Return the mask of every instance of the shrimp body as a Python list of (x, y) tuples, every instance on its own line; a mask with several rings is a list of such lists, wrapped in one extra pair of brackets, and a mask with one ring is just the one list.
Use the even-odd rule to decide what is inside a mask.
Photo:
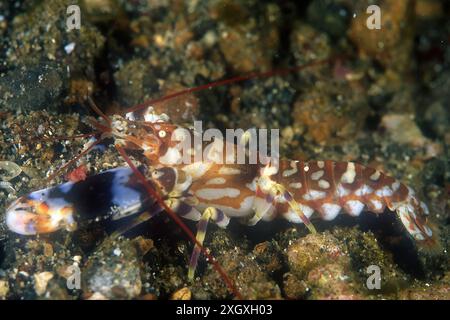
[[(36, 235), (54, 232), (61, 229), (72, 231), (83, 225), (100, 221), (112, 221), (139, 214), (130, 227), (134, 226), (165, 210), (195, 244), (189, 265), (188, 278), (193, 279), (200, 252), (203, 251), (235, 296), (240, 297), (239, 291), (226, 274), (203, 246), (208, 220), (215, 223), (225, 229), (233, 217), (251, 226), (262, 220), (269, 221), (281, 217), (293, 223), (303, 223), (312, 233), (317, 232), (309, 219), (316, 217), (329, 221), (335, 219), (341, 211), (355, 217), (365, 209), (378, 215), (387, 211), (395, 212), (404, 228), (417, 244), (424, 245), (433, 250), (440, 247), (437, 229), (430, 224), (428, 207), (417, 198), (413, 190), (399, 181), (379, 171), (354, 162), (281, 160), (277, 157), (262, 155), (259, 149), (245, 152), (244, 160), (248, 160), (252, 152), (256, 153), (257, 162), (239, 161), (239, 143), (218, 139), (203, 141), (195, 130), (174, 124), (166, 114), (155, 114), (154, 109), (149, 106), (178, 96), (226, 84), (236, 83), (247, 79), (275, 75), (276, 71), (234, 78), (180, 91), (158, 99), (150, 100), (126, 110), (123, 115), (106, 116), (88, 96), (87, 100), (100, 119), (89, 118), (88, 122), (98, 132), (81, 136), (96, 136), (98, 140), (89, 144), (84, 150), (64, 165), (64, 169), (75, 163), (105, 139), (112, 138), (115, 148), (130, 167), (120, 167), (91, 176), (81, 181), (65, 183), (21, 196), (7, 208), (5, 222), (10, 231), (24, 235)], [(198, 221), (196, 237), (178, 217)], [(125, 150), (133, 152), (142, 165), (138, 171)], [(329, 58), (309, 65), (329, 63)], [(126, 227), (114, 233), (118, 235), (130, 229)], [(51, 175), (51, 180), (59, 174), (59, 170)], [(307, 65), (293, 69), (301, 70)]]
[[(156, 178), (169, 194), (174, 190), (181, 195), (172, 199), (174, 211), (184, 215), (188, 214), (194, 220), (200, 219), (200, 212), (209, 207), (215, 207), (220, 213), (215, 222), (223, 228), (228, 224), (230, 218), (240, 218), (245, 220), (248, 225), (254, 225), (260, 220), (270, 221), (277, 217), (282, 217), (294, 223), (308, 223), (315, 212), (319, 218), (329, 221), (334, 219), (341, 211), (356, 217), (364, 210), (379, 214), (388, 210), (396, 213), (409, 234), (418, 242), (434, 241), (432, 228), (428, 226), (428, 209), (425, 203), (418, 200), (413, 190), (397, 180), (377, 170), (352, 162), (314, 161), (309, 162), (282, 160), (278, 168), (260, 165), (226, 165), (195, 163), (181, 168), (182, 176), (186, 176), (186, 172), (191, 172), (192, 183), (186, 184), (186, 180), (175, 181), (180, 174), (173, 168), (164, 167), (157, 169)], [(182, 200), (196, 205), (179, 205)]]
[[(317, 232), (310, 220), (316, 211), (318, 217), (328, 221), (333, 220), (341, 211), (356, 217), (365, 209), (378, 215), (388, 210), (395, 213), (409, 235), (419, 244), (434, 252), (440, 249), (439, 236), (428, 220), (429, 211), (426, 205), (418, 199), (412, 189), (379, 171), (353, 162), (280, 160), (276, 157), (263, 156), (258, 149), (245, 152), (244, 160), (248, 160), (252, 152), (256, 153), (256, 162), (238, 161), (240, 144), (222, 139), (213, 139), (210, 144), (198, 139), (199, 132), (170, 123), (166, 115), (154, 115), (151, 110), (144, 113), (144, 120), (139, 121), (133, 113), (124, 118), (118, 115), (109, 119), (104, 115), (106, 124), (93, 120), (92, 124), (102, 132), (102, 137), (114, 138), (116, 148), (127, 161), (124, 149), (141, 151), (144, 174), (138, 174), (135, 168), (118, 168), (104, 172), (83, 181), (68, 183), (28, 194), (15, 201), (6, 211), (6, 221), (9, 229), (19, 234), (32, 235), (51, 232), (64, 228), (70, 231), (82, 223), (103, 220), (117, 220), (140, 212), (131, 227), (149, 219), (164, 209), (176, 219), (180, 217), (198, 222), (195, 243), (189, 266), (188, 278), (193, 279), (200, 252), (206, 252), (203, 245), (209, 220), (224, 229), (232, 217), (252, 226), (261, 220), (270, 221), (277, 217), (282, 217), (294, 223), (304, 223), (311, 233)], [(95, 194), (104, 196), (97, 199)], [(129, 157), (127, 163), (132, 167)]]
[[(163, 194), (166, 204), (180, 216), (195, 221), (201, 220), (202, 212), (209, 208), (215, 209), (212, 219), (221, 227), (227, 227), (230, 218), (239, 218), (250, 226), (261, 220), (269, 221), (279, 216), (295, 223), (304, 223), (313, 232), (314, 228), (309, 220), (316, 211), (319, 218), (331, 221), (341, 212), (357, 217), (364, 209), (380, 215), (387, 209), (396, 213), (409, 234), (419, 243), (433, 243), (437, 241), (428, 221), (429, 212), (426, 204), (418, 200), (413, 190), (397, 180), (377, 170), (352, 162), (279, 160), (266, 158), (264, 163), (248, 164), (237, 164), (237, 151), (226, 164), (217, 161), (217, 151), (222, 149), (223, 155), (230, 146), (236, 151), (237, 145), (232, 142), (217, 140), (204, 146), (209, 151), (203, 153), (202, 161), (195, 161), (198, 152), (193, 142), (187, 159), (180, 149), (177, 141), (195, 140), (195, 132), (172, 124), (156, 116), (150, 121), (140, 123), (115, 116), (111, 133), (116, 134), (121, 145), (131, 149), (141, 149), (148, 162), (146, 166), (150, 183), (156, 185)], [(128, 168), (110, 170), (76, 183), (70, 182), (51, 188), (31, 193), (18, 199), (7, 210), (7, 224), (12, 231), (23, 234), (35, 234), (52, 232), (60, 228), (73, 229), (80, 220), (84, 221), (107, 218), (116, 219), (140, 212), (154, 204)], [(258, 154), (258, 160), (265, 158)]]

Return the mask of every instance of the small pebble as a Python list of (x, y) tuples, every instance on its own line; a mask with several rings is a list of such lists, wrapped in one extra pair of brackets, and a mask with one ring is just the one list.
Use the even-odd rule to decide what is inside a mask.
[(72, 43), (67, 44), (64, 48), (64, 49), (67, 54), (70, 54), (75, 48), (75, 43), (72, 42)]
[(172, 294), (170, 299), (173, 300), (191, 300), (192, 295), (190, 289), (186, 287), (177, 291)]
[(5, 280), (0, 280), (0, 299), (5, 299), (9, 291), (9, 285), (7, 281)]
[(38, 295), (43, 295), (45, 292), (46, 291), (48, 282), (54, 277), (53, 273), (49, 272), (40, 272), (42, 273), (35, 274), (34, 277), (35, 282), (34, 286), (35, 290)]

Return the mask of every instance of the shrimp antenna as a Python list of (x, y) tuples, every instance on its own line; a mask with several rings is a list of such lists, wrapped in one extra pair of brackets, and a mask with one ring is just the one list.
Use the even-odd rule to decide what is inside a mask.
[(331, 62), (340, 57), (341, 56), (337, 56), (326, 59), (320, 60), (315, 61), (299, 66), (283, 69), (273, 70), (259, 73), (255, 72), (244, 75), (234, 77), (209, 83), (195, 87), (189, 88), (172, 93), (165, 96), (153, 99), (150, 99), (134, 106), (124, 111), (124, 114), (131, 112), (137, 111), (145, 108), (153, 104), (169, 100), (174, 98), (180, 96), (216, 87), (237, 83), (252, 79), (272, 77), (272, 76), (283, 75), (291, 73), (300, 71), (309, 67), (321, 65)]
[(91, 133), (81, 134), (70, 136), (61, 136), (41, 137), (29, 137), (30, 141), (34, 141), (38, 140), (42, 142), (43, 141), (51, 141), (49, 142), (64, 140), (73, 140), (83, 138), (87, 138), (95, 136), (97, 134), (94, 132)]
[[(105, 139), (100, 138), (85, 149), (79, 154), (72, 159), (67, 163), (58, 169), (52, 174), (47, 178), (47, 182), (51, 182), (63, 171), (77, 161), (83, 156), (87, 154), (97, 145), (101, 143)], [(106, 121), (109, 126), (112, 122), (107, 115), (103, 113), (90, 96), (87, 96), (86, 99), (90, 107), (95, 113)], [(52, 137), (46, 139), (59, 140), (65, 140), (81, 138), (92, 137), (96, 135), (96, 133), (89, 133), (87, 134), (82, 134), (69, 137)], [(95, 121), (91, 121), (98, 127), (107, 131), (108, 128)]]
[(91, 109), (98, 115), (105, 120), (107, 124), (111, 124), (111, 119), (102, 111), (100, 109), (95, 103), (91, 97), (89, 96), (88, 95), (86, 99)]
[(83, 150), (83, 151), (57, 170), (56, 172), (55, 172), (47, 178), (47, 181), (50, 182), (56, 178), (59, 174), (71, 165), (77, 161), (83, 156), (87, 154), (97, 145), (103, 141), (103, 139), (99, 139), (91, 144), (90, 146)]

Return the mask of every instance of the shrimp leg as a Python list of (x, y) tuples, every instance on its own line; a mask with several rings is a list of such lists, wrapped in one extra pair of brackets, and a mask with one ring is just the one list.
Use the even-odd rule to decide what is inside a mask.
[[(207, 227), (209, 220), (213, 221), (220, 226), (224, 227), (228, 224), (229, 220), (222, 211), (213, 207), (207, 207), (204, 211), (201, 218), (198, 223), (197, 228), (196, 239), (202, 246), (206, 235)], [(194, 277), (195, 271), (198, 263), (198, 259), (201, 252), (201, 247), (197, 244), (195, 244), (190, 260), (188, 271), (188, 277), (191, 281)]]

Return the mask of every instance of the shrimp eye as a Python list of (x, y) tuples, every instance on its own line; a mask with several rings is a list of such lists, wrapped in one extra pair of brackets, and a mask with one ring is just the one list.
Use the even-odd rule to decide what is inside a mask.
[(162, 172), (158, 171), (159, 170), (154, 170), (152, 174), (154, 179), (158, 179), (159, 178), (162, 176)]
[(162, 130), (158, 132), (159, 137), (162, 138), (166, 137), (166, 133), (167, 135), (166, 131)]

